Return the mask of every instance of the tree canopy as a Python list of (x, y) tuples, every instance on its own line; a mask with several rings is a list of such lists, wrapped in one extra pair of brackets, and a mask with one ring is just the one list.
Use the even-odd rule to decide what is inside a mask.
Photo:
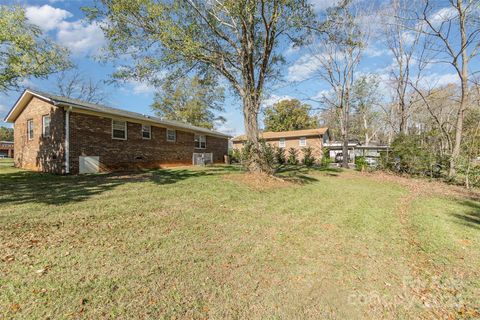
[(195, 77), (184, 77), (175, 82), (171, 81), (166, 81), (162, 86), (161, 90), (155, 94), (155, 99), (152, 105), (153, 110), (160, 116), (166, 119), (186, 122), (194, 125), (211, 129), (214, 127), (215, 121), (224, 121), (223, 118), (218, 117), (216, 113), (223, 111), (224, 93), (224, 89), (218, 86), (218, 82), (209, 77), (203, 78)]
[(109, 42), (109, 54), (121, 59), (127, 53), (135, 61), (133, 65), (126, 65), (114, 75), (121, 79), (135, 78), (156, 83), (167, 74), (170, 78), (195, 72), (213, 71), (225, 78), (242, 101), (245, 130), (253, 151), (247, 165), (248, 170), (256, 172), (270, 172), (270, 168), (259, 143), (258, 115), (265, 87), (272, 78), (279, 75), (278, 65), (284, 61), (282, 54), (285, 43), (299, 43), (304, 39), (305, 27), (316, 20), (311, 4), (306, 0), (217, 0), (213, 1), (193, 0), (166, 1), (100, 0), (97, 7), (87, 9), (90, 18), (102, 21), (102, 27)]
[(298, 99), (290, 99), (288, 100), (283, 100), (276, 103), (272, 106), (265, 109), (265, 120), (264, 118), (265, 131), (285, 131), (318, 128), (318, 119), (314, 116), (310, 116), (311, 108), (309, 105), (301, 103)]
[(1, 126), (0, 129), (0, 141), (13, 141), (14, 139), (13, 133), (13, 129), (11, 128)]
[(24, 9), (19, 6), (10, 6), (0, 5), (0, 91), (5, 91), (16, 88), (23, 79), (30, 77), (44, 78), (53, 73), (69, 68), (68, 51), (64, 48), (56, 44), (44, 36), (39, 28), (29, 23), (25, 15)]
[(91, 78), (82, 74), (76, 68), (66, 71), (60, 72), (56, 78), (56, 90), (59, 95), (62, 96), (98, 104), (105, 103), (108, 95), (104, 85), (105, 81), (95, 81)]

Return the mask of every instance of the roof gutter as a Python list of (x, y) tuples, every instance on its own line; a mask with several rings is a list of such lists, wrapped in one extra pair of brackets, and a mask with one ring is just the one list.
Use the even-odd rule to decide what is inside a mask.
[(185, 130), (193, 132), (196, 132), (208, 135), (220, 137), (225, 138), (230, 138), (230, 136), (222, 133), (216, 132), (211, 131), (207, 129), (203, 130), (197, 130), (185, 127), (172, 124), (165, 123), (161, 123), (145, 117), (139, 117), (130, 116), (122, 114), (116, 114), (107, 112), (103, 112), (77, 104), (62, 101), (58, 101), (52, 100), (54, 105), (68, 107), (72, 110), (72, 107), (92, 112), (106, 115), (110, 117), (115, 116), (124, 118), (129, 119), (135, 119), (144, 122), (146, 121), (152, 123), (160, 125), (167, 127)]
[(45, 97), (34, 92), (28, 89), (25, 89), (22, 94), (17, 100), (13, 106), (9, 111), (4, 119), (4, 122), (8, 122), (13, 123), (16, 119), (14, 120), (10, 119), (10, 118), (17, 107), (19, 103), (20, 103), (27, 93), (31, 95), (48, 101), (49, 102), (53, 103), (55, 106), (55, 101), (47, 97)]
[[(67, 108), (65, 108), (65, 137), (64, 141), (65, 155), (65, 164), (64, 162), (65, 170), (65, 174), (69, 174), (70, 172), (70, 120), (70, 112), (72, 109), (71, 105)], [(55, 103), (54, 101), (54, 105), (57, 105), (56, 101)]]

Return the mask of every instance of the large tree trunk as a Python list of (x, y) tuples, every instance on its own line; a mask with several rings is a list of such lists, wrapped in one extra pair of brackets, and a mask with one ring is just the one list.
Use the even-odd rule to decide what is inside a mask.
[(364, 133), (365, 145), (368, 146), (370, 142), (371, 137), (370, 136), (368, 132), (368, 123), (365, 112), (362, 116), (363, 120), (363, 125)]
[[(456, 168), (457, 164), (460, 154), (461, 145), (463, 132), (463, 124), (466, 105), (467, 104), (466, 97), (466, 92), (467, 88), (466, 87), (465, 92), (462, 88), (462, 98), (461, 98), (459, 110), (457, 114), (457, 119), (455, 129), (455, 137), (454, 144), (450, 161), (450, 165), (449, 172), (448, 176), (451, 178), (455, 177), (456, 173)], [(463, 88), (463, 83), (462, 86)]]
[(455, 139), (451, 157), (450, 159), (449, 178), (455, 177), (456, 173), (456, 167), (460, 154), (463, 131), (463, 124), (465, 112), (468, 102), (468, 67), (469, 59), (466, 47), (467, 42), (465, 14), (462, 9), (462, 0), (457, 0), (457, 9), (459, 13), (460, 26), (461, 42), (463, 49), (461, 52), (461, 62), (462, 62), (460, 74), (461, 86), (461, 97), (459, 109), (457, 113), (457, 119), (455, 129)]
[(348, 150), (349, 136), (348, 132), (349, 130), (349, 114), (347, 106), (343, 106), (342, 110), (341, 108), (342, 114), (341, 130), (343, 143), (342, 150), (343, 155), (342, 162), (342, 167), (344, 168), (348, 168), (349, 158)]
[(348, 140), (347, 135), (342, 134), (343, 139), (342, 152), (343, 153), (342, 166), (344, 168), (348, 168), (349, 157), (348, 148)]
[(407, 120), (408, 117), (406, 107), (404, 100), (404, 97), (402, 97), (400, 103), (399, 102), (400, 114), (400, 119), (399, 130), (400, 134), (406, 134), (408, 129), (408, 124)]
[(273, 169), (268, 162), (265, 156), (264, 151), (260, 144), (258, 124), (258, 114), (260, 107), (260, 102), (249, 97), (244, 97), (243, 102), (244, 123), (247, 141), (250, 145), (250, 152), (246, 163), (246, 167), (249, 172), (254, 173), (273, 174)]

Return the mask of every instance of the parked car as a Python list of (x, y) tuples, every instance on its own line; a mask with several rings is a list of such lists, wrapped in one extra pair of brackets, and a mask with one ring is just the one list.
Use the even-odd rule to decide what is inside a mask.
[(372, 157), (365, 157), (365, 160), (368, 166), (372, 167), (376, 167), (378, 164), (378, 160), (376, 158)]
[(335, 156), (335, 161), (336, 163), (340, 163), (343, 162), (343, 154), (341, 151), (339, 154), (338, 152)]

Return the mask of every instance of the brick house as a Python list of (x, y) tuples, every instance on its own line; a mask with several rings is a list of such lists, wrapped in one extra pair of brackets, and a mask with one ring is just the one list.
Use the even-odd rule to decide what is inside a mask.
[(218, 132), (175, 121), (171, 121), (114, 108), (107, 107), (27, 89), (23, 93), (7, 115), (4, 121), (14, 123), (14, 159), (16, 167), (60, 174), (123, 170), (181, 165), (189, 165), (193, 163), (208, 162), (221, 163), (228, 151), (228, 135)]
[[(318, 129), (297, 130), (293, 131), (273, 132), (262, 132), (259, 137), (271, 145), (278, 148), (284, 148), (287, 154), (290, 148), (296, 149), (300, 160), (303, 158), (303, 149), (307, 147), (311, 147), (312, 154), (316, 159), (320, 159), (322, 156), (322, 150), (324, 146), (329, 140), (328, 128), (316, 128)], [(232, 139), (233, 147), (234, 149), (241, 150), (246, 140), (246, 135), (241, 135)]]

